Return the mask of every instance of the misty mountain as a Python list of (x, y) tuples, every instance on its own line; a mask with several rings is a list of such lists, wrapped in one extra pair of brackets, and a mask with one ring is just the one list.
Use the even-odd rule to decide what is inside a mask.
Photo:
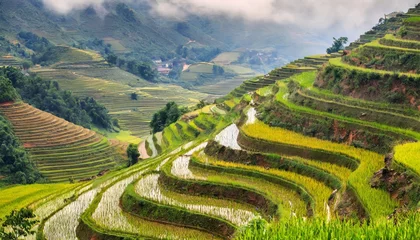
[(139, 59), (146, 57), (151, 59), (155, 59), (173, 53), (178, 46), (193, 43), (196, 48), (218, 48), (225, 51), (241, 48), (261, 49), (270, 48), (277, 49), (282, 56), (291, 59), (313, 53), (322, 52), (328, 44), (327, 40), (294, 27), (281, 26), (275, 23), (253, 22), (248, 22), (240, 18), (232, 18), (222, 15), (216, 17), (192, 15), (181, 18), (166, 18), (156, 14), (151, 9), (150, 2), (146, 1), (132, 3), (115, 1), (103, 3), (103, 9), (89, 7), (79, 10), (74, 10), (64, 15), (56, 13), (47, 8), (41, 0), (0, 0), (0, 35), (11, 41), (15, 40), (18, 33), (22, 31), (29, 31), (46, 38), (54, 44), (61, 45), (75, 45), (95, 39), (100, 39), (112, 45), (116, 54)]

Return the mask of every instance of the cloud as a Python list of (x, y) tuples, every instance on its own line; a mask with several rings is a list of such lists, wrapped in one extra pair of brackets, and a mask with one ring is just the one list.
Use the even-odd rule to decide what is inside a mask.
[[(254, 21), (273, 22), (281, 24), (289, 24), (320, 29), (324, 29), (336, 26), (346, 28), (354, 28), (362, 26), (366, 24), (372, 25), (372, 22), (376, 22), (383, 14), (392, 12), (397, 10), (404, 11), (416, 4), (418, 0), (325, 0), (219, 0), (161, 0), (154, 3), (156, 12), (164, 16), (168, 15), (173, 16), (174, 8), (181, 14), (218, 15), (223, 15), (242, 18), (249, 21)], [(163, 8), (159, 7), (162, 5), (166, 6)], [(168, 13), (167, 9), (171, 9)]]
[[(405, 11), (416, 4), (419, 0), (305, 0), (198, 0), (120, 0), (127, 2), (141, 2), (148, 1), (151, 6), (153, 12), (165, 17), (171, 17), (182, 18), (190, 14), (210, 16), (222, 15), (234, 18), (241, 18), (250, 22), (264, 22), (295, 26), (302, 29), (321, 30), (332, 29), (350, 33), (366, 31), (374, 25), (383, 14), (395, 11)], [(79, 10), (91, 6), (99, 8), (106, 2), (110, 2), (114, 0), (42, 0), (47, 7), (61, 14), (65, 14), (73, 10)]]
[(43, 0), (43, 2), (47, 8), (52, 10), (60, 14), (66, 14), (73, 10), (79, 10), (84, 9), (91, 6), (97, 8), (101, 8), (103, 3), (107, 0), (55, 0)]

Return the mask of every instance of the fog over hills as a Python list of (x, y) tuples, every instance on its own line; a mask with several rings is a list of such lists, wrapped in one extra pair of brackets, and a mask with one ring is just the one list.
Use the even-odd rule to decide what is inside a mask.
[[(240, 18), (250, 22), (254, 22), (275, 23), (281, 25), (292, 25), (300, 28), (304, 30), (320, 30), (321, 36), (344, 35), (348, 35), (351, 40), (358, 37), (357, 32), (364, 30), (368, 30), (385, 14), (398, 10), (404, 10), (413, 6), (418, 1), (412, 0), (356, 0), (352, 1), (340, 0), (301, 0), (297, 1), (279, 0), (262, 0), (258, 1), (250, 0), (232, 0), (228, 1), (220, 0), (125, 0), (125, 2), (133, 4), (143, 4), (147, 2), (152, 7), (151, 11), (165, 17), (180, 19), (185, 18), (189, 15), (210, 16), (226, 16), (232, 18)], [(51, 9), (61, 14), (66, 14), (73, 10), (82, 9), (93, 5), (96, 9), (106, 11), (103, 7), (104, 3), (116, 1), (110, 0), (76, 0), (72, 1), (60, 0), (42, 0)]]

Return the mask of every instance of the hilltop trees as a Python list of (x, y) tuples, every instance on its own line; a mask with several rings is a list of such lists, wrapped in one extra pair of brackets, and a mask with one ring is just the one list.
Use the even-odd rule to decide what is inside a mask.
[(337, 39), (335, 38), (333, 38), (334, 41), (332, 46), (331, 47), (327, 49), (327, 53), (329, 54), (337, 52), (344, 49), (344, 43), (345, 45), (348, 41), (348, 38), (346, 37), (341, 37)]
[(181, 115), (185, 113), (187, 111), (186, 108), (179, 107), (175, 102), (168, 102), (165, 107), (154, 114), (151, 122), (150, 123), (150, 128), (151, 126), (153, 132), (155, 133), (161, 131), (167, 126), (177, 121)]

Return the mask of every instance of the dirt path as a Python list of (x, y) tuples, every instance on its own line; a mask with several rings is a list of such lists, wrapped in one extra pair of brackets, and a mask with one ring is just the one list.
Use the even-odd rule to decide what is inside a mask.
[(150, 157), (147, 152), (146, 148), (146, 144), (145, 146), (147, 140), (147, 139), (143, 141), (139, 144), (138, 150), (140, 154), (140, 158), (145, 159), (151, 158)]
[(158, 153), (153, 140), (153, 135), (149, 136), (147, 139), (148, 144), (149, 142), (149, 148), (150, 148), (152, 152), (152, 156), (149, 157), (153, 157), (152, 158), (157, 156), (158, 154)]

